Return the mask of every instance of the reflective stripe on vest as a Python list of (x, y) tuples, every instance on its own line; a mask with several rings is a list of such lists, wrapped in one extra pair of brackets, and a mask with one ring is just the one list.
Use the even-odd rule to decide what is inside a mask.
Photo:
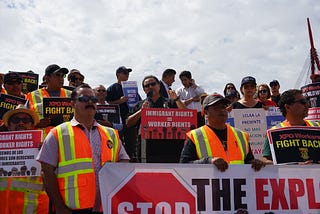
[[(63, 178), (65, 183), (65, 189), (67, 189), (65, 192), (65, 201), (68, 206), (72, 208), (80, 208), (79, 199), (79, 195), (77, 187), (77, 177), (79, 174), (94, 173), (92, 162), (93, 162), (92, 158), (80, 158), (76, 159), (75, 151), (75, 147), (74, 134), (72, 126), (70, 122), (68, 122), (56, 127), (57, 129), (58, 139), (60, 154), (61, 161), (58, 168), (57, 175), (58, 178)], [(71, 183), (74, 188), (68, 188)]]
[(244, 160), (247, 153), (248, 153), (247, 148), (248, 143), (246, 139), (245, 134), (244, 132), (231, 126), (230, 125), (231, 130), (232, 130), (235, 137), (236, 137), (237, 141), (238, 144), (241, 152), (242, 157), (242, 161), (230, 161), (230, 163), (235, 164), (244, 164)]
[[(100, 127), (103, 132), (107, 135), (108, 139), (112, 139), (113, 140), (112, 143), (113, 145), (111, 155), (112, 155), (111, 159), (113, 163), (114, 162), (118, 161), (118, 157), (119, 143), (117, 135), (115, 134), (115, 130), (110, 128), (99, 125), (98, 127)], [(103, 164), (106, 162), (101, 163)]]
[[(203, 157), (213, 157), (211, 148), (209, 140), (204, 127), (199, 128), (191, 131), (191, 135), (193, 136), (195, 142), (194, 143), (196, 147), (197, 154), (200, 159)], [(236, 139), (239, 146), (241, 152), (242, 160), (231, 160), (230, 163), (233, 164), (243, 164), (244, 162), (245, 157), (248, 151), (247, 152), (247, 147), (248, 143), (245, 136), (245, 133), (231, 126), (229, 126)], [(205, 143), (200, 143), (203, 142)]]
[[(304, 120), (307, 126), (313, 127), (317, 127), (320, 126), (318, 122), (310, 120)], [(284, 121), (282, 122), (277, 125), (272, 127), (271, 129), (279, 128), (282, 127), (286, 127), (290, 126), (288, 122), (286, 121)]]
[(41, 179), (41, 177), (30, 177), (26, 178), (13, 178), (11, 182), (10, 183), (10, 191), (15, 191), (24, 193), (23, 213), (29, 214), (30, 213), (37, 213), (38, 204), (39, 204), (38, 198), (39, 194), (46, 194), (43, 190), (43, 183)]

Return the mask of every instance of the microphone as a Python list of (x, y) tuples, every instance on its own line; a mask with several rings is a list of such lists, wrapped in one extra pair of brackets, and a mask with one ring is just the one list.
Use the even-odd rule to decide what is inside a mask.
[(149, 91), (147, 94), (147, 100), (150, 101), (152, 100), (153, 92), (154, 91)]

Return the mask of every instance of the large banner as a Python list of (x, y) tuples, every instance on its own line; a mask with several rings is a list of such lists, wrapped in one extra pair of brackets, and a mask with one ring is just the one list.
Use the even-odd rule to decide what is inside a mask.
[(2, 118), (4, 114), (8, 111), (12, 109), (14, 109), (20, 104), (25, 104), (26, 102), (26, 100), (15, 96), (13, 96), (6, 94), (0, 94), (0, 118)]
[(49, 118), (51, 119), (50, 126), (56, 126), (64, 122), (70, 121), (72, 117), (73, 113), (73, 108), (71, 104), (71, 98), (65, 98), (56, 97), (52, 98), (43, 98), (43, 114), (44, 118)]
[(267, 110), (260, 108), (237, 109), (232, 110), (229, 114), (228, 122), (231, 125), (249, 133), (249, 140), (252, 151), (256, 158), (262, 158), (263, 148), (266, 136), (267, 130), (273, 126), (277, 125), (285, 119), (280, 112), (279, 108), (275, 107), (271, 107)]
[(249, 165), (230, 165), (226, 172), (219, 172), (215, 167), (209, 164), (144, 164), (122, 163), (106, 163), (99, 173), (100, 189), (104, 214), (162, 213), (189, 214), (231, 214), (241, 207), (251, 214), (263, 214), (271, 212), (278, 214), (313, 214), (320, 213), (320, 189), (319, 185), (320, 169), (318, 165), (298, 166), (267, 166), (256, 173)]
[(160, 108), (142, 108), (141, 115), (141, 138), (144, 139), (186, 139), (186, 134), (188, 131), (197, 127), (197, 111), (195, 110), (178, 109)]
[(137, 82), (135, 81), (123, 81), (121, 82), (124, 95), (125, 96), (127, 96), (129, 98), (127, 102), (130, 110), (132, 108), (138, 103), (139, 99), (138, 89)]
[(40, 176), (41, 168), (39, 162), (35, 160), (39, 151), (39, 146), (42, 140), (42, 130), (30, 130), (28, 131), (18, 131), (4, 132), (0, 132), (0, 177), (7, 176)]
[(310, 127), (302, 126), (300, 127), (288, 127), (273, 129), (267, 132), (274, 164), (285, 163), (294, 163), (303, 162), (308, 160), (312, 160), (316, 163), (320, 163), (320, 131), (319, 127)]

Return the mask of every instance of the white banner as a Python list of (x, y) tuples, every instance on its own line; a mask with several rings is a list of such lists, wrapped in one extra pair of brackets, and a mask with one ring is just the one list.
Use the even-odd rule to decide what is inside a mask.
[(221, 214), (229, 214), (240, 208), (244, 208), (251, 214), (264, 214), (270, 212), (278, 214), (313, 214), (320, 213), (320, 170), (319, 165), (310, 165), (280, 166), (270, 165), (257, 172), (252, 169), (250, 165), (230, 165), (226, 172), (220, 172), (213, 166), (209, 164), (144, 164), (122, 163), (107, 163), (100, 172), (99, 177), (104, 214), (131, 214), (135, 213), (152, 214), (158, 213), (193, 214), (197, 213), (206, 214), (212, 213)]

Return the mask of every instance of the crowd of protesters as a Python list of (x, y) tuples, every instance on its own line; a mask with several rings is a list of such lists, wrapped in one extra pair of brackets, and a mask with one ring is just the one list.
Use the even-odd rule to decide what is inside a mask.
[[(92, 87), (85, 83), (85, 74), (76, 69), (69, 70), (52, 63), (45, 70), (45, 74), (38, 89), (30, 91), (25, 95), (22, 91), (23, 78), (16, 72), (8, 72), (0, 77), (1, 93), (21, 98), (26, 100), (25, 105), (8, 111), (3, 117), (2, 131), (30, 130), (35, 129), (43, 130), (44, 140), (37, 159), (41, 164), (43, 175), (43, 179), (39, 177), (37, 181), (21, 180), (19, 182), (36, 182), (44, 187), (53, 206), (44, 205), (43, 209), (58, 213), (101, 213), (101, 201), (99, 187), (98, 173), (105, 162), (141, 162), (141, 109), (146, 108), (162, 108), (191, 109), (196, 110), (198, 127), (194, 127), (183, 141), (164, 144), (160, 139), (149, 141), (155, 146), (149, 150), (147, 162), (160, 163), (172, 162), (210, 164), (215, 165), (222, 173), (227, 169), (229, 164), (239, 163), (246, 164), (252, 164), (252, 168), (258, 172), (265, 164), (271, 164), (270, 153), (266, 153), (264, 159), (259, 160), (254, 157), (250, 147), (248, 134), (227, 124), (228, 113), (233, 109), (256, 108), (265, 108), (278, 106), (290, 123), (288, 126), (294, 125), (297, 120), (299, 125), (318, 126), (318, 123), (310, 123), (304, 120), (309, 103), (302, 97), (301, 90), (285, 92), (283, 97), (280, 92), (280, 85), (277, 80), (273, 80), (269, 83), (262, 83), (258, 85), (255, 78), (251, 76), (243, 77), (238, 91), (235, 83), (226, 83), (223, 92), (224, 96), (216, 93), (206, 91), (193, 79), (190, 71), (180, 71), (179, 78), (181, 82), (176, 91), (171, 88), (175, 80), (176, 71), (172, 68), (164, 70), (160, 81), (155, 75), (148, 75), (140, 82), (147, 98), (142, 100), (139, 94), (139, 102), (131, 109), (127, 104), (129, 97), (125, 96), (123, 90), (121, 82), (128, 81), (132, 69), (121, 65), (116, 71), (116, 82), (109, 86), (98, 85)], [(71, 104), (74, 110), (74, 115), (72, 119), (57, 126), (51, 126), (51, 119), (44, 116), (43, 107), (43, 98), (58, 97), (71, 98)], [(112, 123), (106, 118), (96, 118), (97, 105), (106, 104), (119, 105), (120, 112), (119, 119), (120, 123)], [(43, 197), (43, 191), (38, 190), (37, 195)], [(166, 153), (169, 159), (162, 159)], [(295, 116), (300, 110), (299, 119)], [(64, 83), (67, 76), (68, 84)], [(82, 187), (84, 183), (88, 184)]]

